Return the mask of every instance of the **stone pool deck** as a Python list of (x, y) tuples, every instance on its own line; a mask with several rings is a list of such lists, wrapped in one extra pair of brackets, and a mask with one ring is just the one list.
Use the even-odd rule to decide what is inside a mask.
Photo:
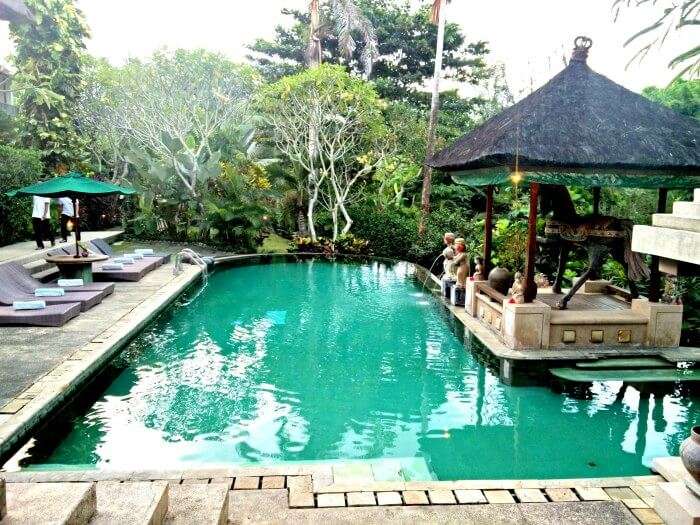
[(14, 327), (0, 327), (0, 465), (16, 445), (44, 418), (74, 392), (113, 356), (146, 324), (200, 276), (201, 271), (197, 266), (183, 265), (183, 272), (177, 276), (173, 275), (173, 264), (162, 266), (146, 275), (139, 283), (117, 283), (113, 294), (104, 299), (102, 303), (83, 313), (60, 328)]
[[(12, 516), (14, 501), (22, 501), (24, 513), (34, 504), (23, 495), (28, 492), (39, 495), (48, 490), (71, 489), (83, 494), (95, 487), (97, 496), (96, 512), (98, 518), (110, 509), (121, 509), (123, 523), (145, 523), (149, 519), (135, 520), (133, 516), (143, 516), (138, 500), (127, 506), (114, 491), (114, 481), (120, 482), (118, 491), (126, 497), (131, 493), (169, 492), (169, 500), (159, 512), (167, 517), (194, 508), (198, 514), (179, 516), (182, 523), (275, 523), (283, 522), (376, 523), (384, 522), (481, 523), (622, 524), (655, 524), (663, 522), (653, 509), (655, 485), (664, 479), (658, 476), (562, 480), (423, 481), (374, 481), (362, 478), (346, 466), (318, 465), (198, 470), (123, 472), (88, 471), (23, 472), (0, 474), (7, 481), (8, 511)], [(217, 491), (225, 486), (226, 497), (202, 500), (201, 491)], [(36, 504), (47, 510), (38, 495)], [(205, 520), (202, 516), (219, 517)]]

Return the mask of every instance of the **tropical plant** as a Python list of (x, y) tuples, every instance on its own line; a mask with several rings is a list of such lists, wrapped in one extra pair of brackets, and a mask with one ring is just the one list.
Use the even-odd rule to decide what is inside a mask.
[[(649, 6), (659, 9), (657, 17), (653, 22), (630, 37), (624, 44), (626, 46), (641, 39), (647, 38), (640, 49), (631, 58), (628, 65), (635, 61), (644, 59), (653, 47), (662, 45), (672, 31), (677, 31), (689, 27), (696, 27), (700, 22), (700, 0), (665, 0), (660, 2), (656, 0), (613, 0), (613, 6), (616, 21), (623, 8)], [(671, 69), (680, 68), (674, 80), (678, 79), (685, 75), (696, 77), (700, 74), (700, 46), (696, 46), (681, 53), (673, 58), (667, 66)]]
[[(342, 233), (348, 233), (353, 221), (346, 208), (357, 196), (357, 184), (369, 176), (393, 150), (393, 141), (382, 115), (383, 104), (370, 84), (350, 75), (338, 66), (323, 65), (291, 77), (286, 77), (268, 87), (260, 99), (260, 107), (267, 125), (266, 133), (278, 149), (304, 174), (306, 182), (307, 218), (310, 236), (315, 242), (318, 238), (315, 223), (316, 205), (324, 205), (331, 214), (333, 222), (333, 241)], [(340, 228), (340, 215), (345, 224)]]
[[(375, 29), (378, 46), (378, 52), (370, 77), (381, 97), (388, 100), (407, 102), (415, 108), (428, 109), (429, 97), (423, 90), (433, 76), (437, 27), (430, 23), (428, 7), (413, 8), (411, 3), (401, 0), (355, 0), (356, 5)], [(277, 26), (274, 36), (271, 40), (258, 39), (251, 46), (250, 60), (267, 79), (275, 81), (284, 76), (295, 74), (307, 67), (306, 54), (308, 42), (309, 11), (283, 9), (282, 13), (291, 18), (291, 24)], [(491, 72), (484, 60), (488, 51), (485, 41), (468, 42), (458, 24), (447, 23), (445, 27), (443, 62), (444, 77), (463, 83), (477, 84), (491, 76)], [(322, 59), (323, 63), (342, 64), (355, 74), (360, 75), (365, 73), (362, 44), (357, 46), (350, 59), (343, 52), (335, 31), (322, 31), (321, 35)], [(332, 27), (336, 25), (333, 12), (327, 9), (323, 15), (327, 25)]]
[(13, 90), (17, 93), (18, 107), (19, 135), (21, 144), (41, 151), (47, 171), (64, 171), (75, 166), (85, 159), (84, 144), (75, 129), (73, 117), (76, 102), (82, 91), (81, 65), (85, 54), (85, 41), (89, 35), (83, 16), (72, 0), (24, 0), (33, 15), (33, 20), (10, 23), (11, 36), (16, 46), (14, 61), (16, 72), (13, 79)]
[(96, 128), (101, 129), (111, 126), (123, 136), (130, 148), (127, 158), (130, 164), (144, 164), (134, 161), (134, 157), (149, 157), (148, 168), (156, 178), (168, 181), (197, 201), (203, 184), (211, 177), (217, 175), (220, 153), (211, 147), (215, 136), (227, 127), (246, 125), (251, 121), (250, 100), (257, 86), (257, 76), (251, 68), (234, 64), (221, 56), (201, 50), (193, 51), (178, 50), (173, 53), (157, 52), (147, 61), (130, 60), (118, 73), (116, 82), (112, 85), (97, 87), (106, 93), (99, 98), (107, 101), (98, 112), (93, 110), (92, 117), (105, 122)]
[(41, 160), (41, 152), (33, 150), (20, 149), (0, 144), (0, 245), (8, 244), (27, 238), (31, 231), (31, 197), (19, 197), (10, 198), (4, 195), (5, 191), (38, 182), (42, 178), (43, 166)]
[(698, 119), (700, 119), (700, 79), (689, 80), (677, 79), (665, 88), (649, 87), (642, 89), (642, 95), (652, 100), (668, 107), (682, 114)]
[[(369, 78), (375, 60), (378, 54), (378, 43), (373, 25), (363, 13), (356, 0), (328, 0), (328, 9), (331, 15), (330, 19), (333, 23), (340, 51), (346, 60), (350, 60), (355, 52), (357, 47), (353, 33), (359, 33), (362, 37), (363, 42), (361, 57), (365, 76)], [(306, 56), (308, 67), (314, 67), (320, 65), (323, 57), (322, 44), (323, 34), (328, 32), (329, 22), (322, 23), (320, 0), (310, 0), (309, 9), (309, 38)]]

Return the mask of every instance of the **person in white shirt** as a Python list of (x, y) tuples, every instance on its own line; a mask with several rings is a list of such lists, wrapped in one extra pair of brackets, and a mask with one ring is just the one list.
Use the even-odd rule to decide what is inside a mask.
[(75, 225), (75, 211), (72, 200), (68, 197), (62, 197), (58, 199), (60, 207), (60, 229), (62, 242), (67, 242), (69, 233), (68, 230), (68, 224), (71, 220)]
[(50, 224), (50, 199), (34, 195), (33, 198), (32, 222), (37, 249), (44, 249), (44, 239), (50, 240), (52, 246), (56, 246)]

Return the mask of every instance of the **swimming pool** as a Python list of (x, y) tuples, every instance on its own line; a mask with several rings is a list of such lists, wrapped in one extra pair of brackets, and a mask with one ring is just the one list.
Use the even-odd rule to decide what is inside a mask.
[(135, 339), (78, 402), (55, 418), (34, 438), (20, 465), (33, 468), (91, 467), (121, 469), (165, 469), (217, 464), (261, 464), (302, 461), (365, 460), (379, 462), (393, 457), (401, 463), (404, 477), (445, 479), (552, 478), (646, 474), (653, 457), (674, 454), (699, 414), (696, 399), (677, 389), (658, 394), (644, 394), (616, 383), (595, 383), (586, 400), (558, 393), (547, 387), (509, 387), (469, 352), (436, 298), (423, 291), (410, 263), (334, 262), (316, 259), (234, 267), (213, 273), (204, 291), (191, 290)]

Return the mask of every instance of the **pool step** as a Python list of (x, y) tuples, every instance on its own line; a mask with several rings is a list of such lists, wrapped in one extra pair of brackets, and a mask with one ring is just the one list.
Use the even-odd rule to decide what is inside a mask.
[(94, 483), (11, 483), (6, 485), (7, 509), (7, 514), (2, 521), (2, 525), (27, 524), (59, 524), (82, 525), (89, 523), (96, 510), (96, 491)]
[(169, 508), (165, 521), (167, 525), (182, 525), (195, 523), (203, 525), (222, 525), (228, 523), (229, 485), (224, 483), (213, 483), (209, 484), (198, 484), (170, 485), (169, 490)]
[(549, 370), (551, 374), (560, 379), (575, 382), (616, 381), (621, 381), (633, 383), (644, 383), (700, 381), (700, 369), (657, 368), (655, 369), (602, 369), (598, 370), (592, 369), (570, 368), (553, 368)]
[(600, 359), (592, 361), (576, 362), (576, 368), (591, 369), (636, 369), (659, 368), (675, 368), (675, 364), (660, 358), (650, 357), (640, 357), (638, 358), (616, 358)]
[(90, 523), (96, 525), (123, 525), (140, 524), (159, 525), (163, 523), (168, 510), (168, 486), (166, 482), (130, 482), (126, 483), (112, 482), (99, 482), (97, 486), (97, 510), (93, 519)]

